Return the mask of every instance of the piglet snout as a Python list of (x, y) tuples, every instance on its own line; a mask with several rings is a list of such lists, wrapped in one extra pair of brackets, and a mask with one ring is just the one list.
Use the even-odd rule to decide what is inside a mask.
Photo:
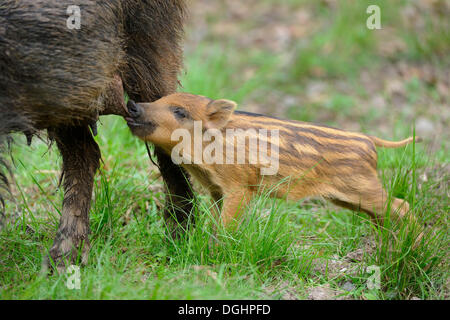
[(142, 111), (141, 107), (132, 100), (129, 100), (127, 104), (128, 113), (129, 113), (131, 117), (136, 118), (137, 118), (141, 115)]

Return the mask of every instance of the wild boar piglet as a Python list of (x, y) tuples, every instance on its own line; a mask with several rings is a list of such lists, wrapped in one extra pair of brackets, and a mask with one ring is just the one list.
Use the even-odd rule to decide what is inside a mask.
[(390, 202), (377, 174), (377, 157), (376, 146), (392, 148), (402, 147), (413, 141), (413, 137), (397, 142), (391, 142), (372, 136), (304, 122), (283, 119), (235, 110), (236, 103), (227, 99), (214, 100), (201, 96), (185, 93), (174, 93), (151, 103), (136, 103), (130, 100), (127, 105), (130, 116), (125, 119), (132, 132), (141, 139), (152, 143), (171, 156), (174, 162), (184, 167), (200, 184), (204, 186), (219, 205), (218, 213), (225, 227), (237, 218), (251, 199), (261, 191), (270, 191), (270, 196), (295, 200), (310, 197), (321, 197), (343, 207), (368, 213), (374, 221), (380, 223), (388, 206), (393, 217), (402, 218), (409, 209), (409, 204), (401, 199), (393, 198)]

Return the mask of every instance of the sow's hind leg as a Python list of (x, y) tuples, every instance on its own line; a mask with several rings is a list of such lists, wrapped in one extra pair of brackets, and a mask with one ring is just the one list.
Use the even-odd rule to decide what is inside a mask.
[(90, 246), (88, 236), (90, 232), (89, 223), (89, 214), (94, 176), (99, 166), (99, 160), (101, 156), (99, 148), (93, 138), (88, 126), (82, 126), (78, 127), (66, 127), (54, 129), (50, 132), (54, 137), (63, 159), (63, 179), (64, 195), (62, 212), (60, 222), (54, 242), (50, 250), (50, 257), (60, 272), (65, 268), (65, 262), (74, 263), (80, 260), (82, 264), (86, 264)]
[(160, 171), (166, 185), (166, 200), (164, 212), (164, 217), (170, 233), (172, 237), (177, 237), (183, 234), (190, 224), (194, 224), (195, 222), (192, 214), (193, 204), (195, 198), (192, 187), (189, 181), (189, 177), (182, 167), (173, 163), (170, 156), (166, 155), (164, 151), (160, 150), (159, 148), (155, 148), (155, 152), (159, 165)]
[[(386, 212), (389, 206), (390, 219), (406, 226), (407, 230), (415, 237), (413, 248), (416, 248), (421, 242), (424, 235), (423, 230), (423, 226), (417, 219), (410, 209), (409, 203), (405, 200), (393, 197), (390, 199), (376, 176), (359, 185), (354, 185), (355, 188), (347, 188), (336, 193), (330, 200), (337, 205), (357, 211), (363, 211), (369, 214), (374, 222), (382, 227)], [(349, 189), (353, 190), (349, 193)]]
[(7, 175), (8, 167), (6, 163), (3, 159), (2, 156), (3, 151), (4, 153), (4, 140), (3, 142), (4, 137), (0, 135), (0, 230), (2, 229), (5, 218), (4, 210), (5, 204), (4, 198), (4, 194), (8, 192), (8, 182)]

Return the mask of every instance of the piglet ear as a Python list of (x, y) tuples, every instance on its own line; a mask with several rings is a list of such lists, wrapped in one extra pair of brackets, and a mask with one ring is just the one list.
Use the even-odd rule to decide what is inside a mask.
[(230, 119), (231, 115), (237, 106), (237, 105), (234, 101), (223, 99), (213, 100), (207, 105), (206, 110), (208, 121), (208, 127), (212, 128), (221, 129), (227, 124)]

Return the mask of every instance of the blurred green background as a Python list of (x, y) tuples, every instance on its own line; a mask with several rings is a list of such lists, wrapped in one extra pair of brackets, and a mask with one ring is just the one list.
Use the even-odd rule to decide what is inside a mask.
[[(187, 32), (186, 51), (186, 71), (182, 90), (208, 95), (214, 98), (224, 97), (237, 100), (242, 109), (308, 121), (331, 123), (350, 130), (380, 133), (386, 137), (393, 137), (399, 129), (398, 135), (410, 134), (414, 123), (419, 134), (431, 139), (435, 137), (440, 141), (448, 140), (450, 88), (450, 42), (449, 1), (311, 1), (305, 0), (251, 1), (191, 1), (191, 22)], [(366, 26), (367, 15), (366, 8), (372, 4), (379, 5), (381, 12), (381, 30), (369, 30)]]

